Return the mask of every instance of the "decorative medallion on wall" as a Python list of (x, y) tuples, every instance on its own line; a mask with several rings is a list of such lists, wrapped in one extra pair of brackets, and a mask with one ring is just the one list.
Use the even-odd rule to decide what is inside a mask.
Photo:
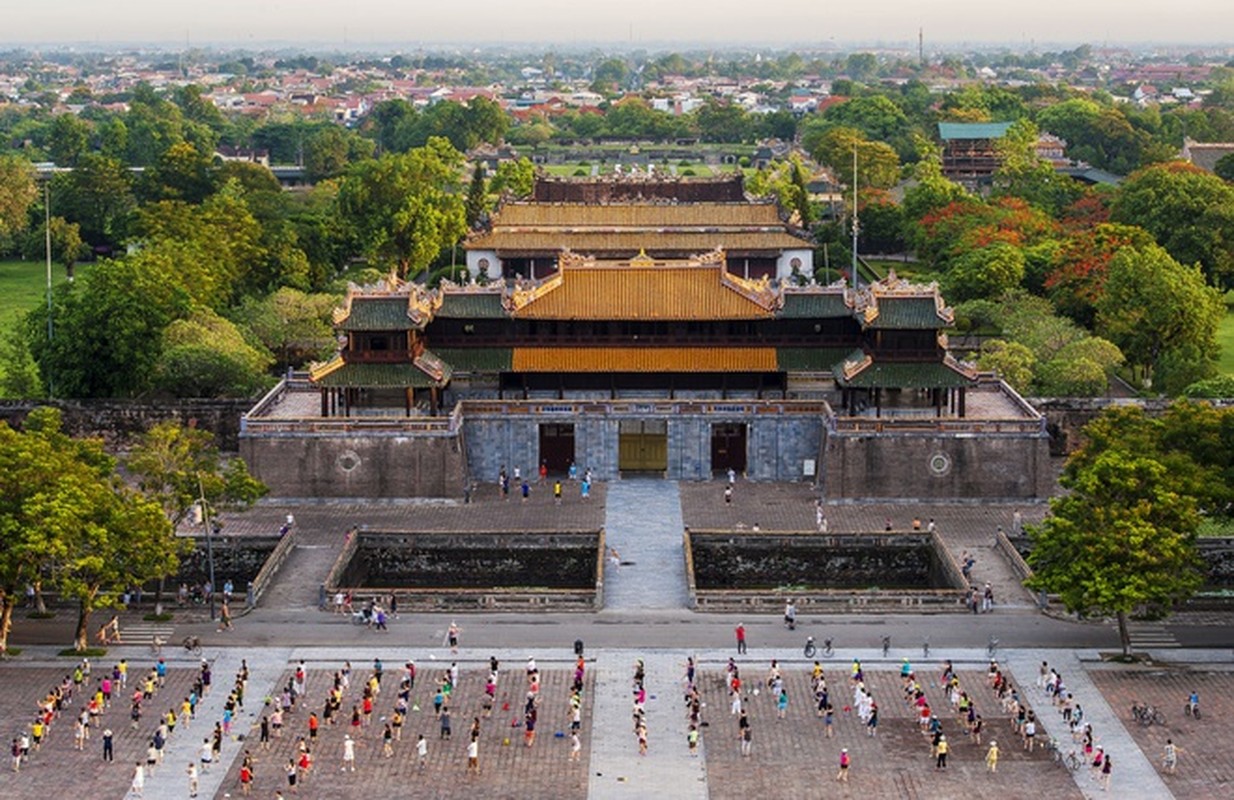
[(949, 474), (952, 464), (950, 457), (943, 453), (935, 453), (928, 458), (928, 468), (932, 474), (940, 477)]
[(359, 455), (354, 450), (347, 450), (337, 456), (336, 461), (336, 465), (338, 469), (345, 473), (350, 473), (361, 465), (362, 461)]

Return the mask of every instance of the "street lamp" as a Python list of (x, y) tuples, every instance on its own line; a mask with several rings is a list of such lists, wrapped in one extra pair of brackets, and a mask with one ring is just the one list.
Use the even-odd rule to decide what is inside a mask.
[(209, 595), (209, 606), (210, 618), (213, 622), (216, 618), (215, 605), (215, 595), (216, 591), (214, 563), (212, 541), (212, 534), (217, 532), (221, 526), (216, 519), (212, 520), (209, 513), (209, 508), (205, 499), (203, 483), (199, 472), (198, 478), (199, 486), (199, 501), (201, 505), (206, 535), (208, 570), (208, 578), (210, 590)]

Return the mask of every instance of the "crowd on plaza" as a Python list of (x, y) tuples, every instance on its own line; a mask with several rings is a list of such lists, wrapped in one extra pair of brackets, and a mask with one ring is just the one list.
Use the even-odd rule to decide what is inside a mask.
[[(528, 478), (522, 474), (521, 468), (517, 466), (513, 468), (513, 476), (508, 472), (506, 466), (502, 464), (497, 477), (497, 485), (502, 500), (509, 500), (512, 488), (520, 495), (522, 502), (526, 503), (531, 497), (532, 485)], [(567, 480), (571, 483), (577, 483), (579, 496), (582, 501), (589, 501), (593, 482), (593, 474), (591, 469), (587, 468), (580, 473), (577, 466), (572, 461), (567, 468)], [(552, 491), (555, 504), (561, 505), (565, 496), (562, 480), (558, 478), (552, 482)], [(548, 484), (548, 464), (542, 461), (534, 481), (539, 484)]]

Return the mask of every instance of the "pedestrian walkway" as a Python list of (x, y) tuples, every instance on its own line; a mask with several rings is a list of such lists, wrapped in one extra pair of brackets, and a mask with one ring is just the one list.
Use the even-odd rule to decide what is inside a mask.
[(126, 623), (122, 626), (120, 643), (124, 645), (152, 645), (156, 636), (165, 645), (171, 641), (174, 634), (174, 626), (169, 623), (154, 623), (140, 622), (138, 623)]
[(297, 534), (297, 540), (287, 560), (276, 574), (260, 601), (261, 607), (302, 610), (316, 608), (320, 599), (320, 588), (326, 579), (342, 547), (342, 538), (336, 531), (314, 531), (310, 533), (301, 529)]
[(1096, 741), (1111, 757), (1113, 767), (1110, 792), (1103, 792), (1099, 784), (1092, 780), (1091, 770), (1083, 767), (1074, 773), (1077, 786), (1088, 799), (1115, 797), (1131, 800), (1163, 800), (1173, 795), (1091, 679), (1080, 662), (1081, 651), (1065, 650), (1017, 650), (1010, 653), (1005, 662), (1010, 668), (1017, 685), (1026, 693), (1032, 706), (1038, 710), (1039, 723), (1046, 734), (1063, 742), (1070, 742), (1070, 734), (1060, 715), (1049, 706), (1043, 691), (1035, 686), (1041, 661), (1045, 660), (1060, 674), (1067, 689), (1084, 709), (1084, 719), (1092, 726)]
[(1132, 651), (1137, 652), (1166, 648), (1177, 648), (1181, 646), (1177, 639), (1167, 629), (1164, 624), (1157, 622), (1128, 622), (1128, 630)]
[(956, 531), (949, 530), (944, 526), (939, 526), (940, 539), (957, 561), (963, 565), (963, 557), (966, 552), (975, 560), (970, 576), (971, 584), (980, 590), (988, 581), (993, 589), (996, 607), (1011, 608), (1037, 608), (1033, 597), (1024, 587), (1006, 559), (994, 545), (994, 533), (974, 530)]
[(701, 746), (699, 756), (690, 758), (687, 741), (688, 723), (684, 705), (684, 655), (679, 652), (650, 652), (643, 654), (647, 700), (645, 707), (648, 732), (648, 754), (641, 756), (633, 725), (633, 678), (636, 659), (640, 657), (635, 650), (608, 650), (597, 652), (595, 697), (588, 797), (592, 800), (639, 797), (671, 797), (682, 800), (708, 798), (704, 752)]
[(667, 609), (685, 609), (687, 601), (683, 540), (683, 524), (679, 488), (676, 482), (653, 479), (633, 479), (611, 483), (608, 489), (605, 528), (607, 545), (619, 553), (622, 565), (615, 568), (610, 560), (605, 561), (604, 610)]
[(198, 703), (193, 723), (188, 730), (180, 729), (168, 739), (165, 749), (163, 765), (146, 780), (143, 800), (180, 800), (188, 796), (188, 782), (187, 767), (190, 762), (200, 765), (200, 751), (203, 739), (211, 736), (215, 722), (221, 721), (225, 704), (243, 659), (247, 659), (250, 677), (245, 695), (245, 705), (232, 724), (232, 736), (224, 739), (221, 756), (199, 780), (199, 798), (222, 796), (223, 782), (233, 761), (241, 755), (245, 746), (237, 737), (249, 734), (263, 707), (263, 699), (273, 693), (277, 681), (288, 666), (291, 650), (286, 648), (224, 648), (217, 651), (217, 656), (206, 652), (211, 661), (212, 691)]

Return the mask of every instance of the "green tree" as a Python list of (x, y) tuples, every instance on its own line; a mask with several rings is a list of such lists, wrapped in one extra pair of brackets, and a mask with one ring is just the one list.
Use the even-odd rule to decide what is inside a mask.
[(1193, 497), (1179, 494), (1164, 465), (1150, 458), (1112, 449), (1100, 453), (1083, 467), (1068, 466), (1059, 482), (1069, 493), (1051, 500), (1051, 514), (1040, 527), (1029, 529), (1033, 547), (1027, 559), (1035, 572), (1027, 584), (1033, 589), (1059, 594), (1067, 610), (1084, 614), (1114, 614), (1117, 618), (1124, 655), (1130, 655), (1130, 638), (1127, 627), (1127, 616), (1142, 605), (1167, 607), (1188, 597), (1202, 584), (1193, 543), (1199, 520)]
[(509, 191), (515, 198), (525, 198), (530, 197), (534, 189), (535, 168), (531, 161), (525, 157), (521, 157), (515, 160), (500, 162), (490, 183), (490, 190), (499, 195), (504, 192)]
[(117, 246), (126, 233), (129, 216), (136, 207), (129, 173), (117, 158), (96, 154), (88, 154), (81, 157), (73, 172), (57, 174), (52, 182), (51, 191), (54, 212), (80, 225), (82, 238), (89, 244), (99, 246)]
[(200, 203), (217, 189), (216, 177), (211, 158), (197, 150), (194, 146), (186, 142), (179, 142), (170, 146), (158, 156), (156, 164), (146, 170), (142, 177), (141, 186), (143, 198), (147, 200), (177, 200), (192, 204)]
[[(1104, 295), (1097, 302), (1097, 330), (1118, 346), (1130, 363), (1148, 374), (1162, 365), (1167, 352), (1184, 350), (1211, 369), (1217, 354), (1216, 331), (1226, 311), (1219, 292), (1207, 285), (1199, 268), (1182, 266), (1160, 247), (1151, 246), (1141, 251), (1124, 248), (1111, 261)], [(1187, 385), (1208, 375), (1201, 374), (1162, 388), (1175, 394)]]
[(23, 232), (28, 224), (28, 212), (38, 193), (34, 180), (34, 170), (30, 163), (21, 157), (3, 154), (0, 158), (0, 245)]
[(856, 128), (836, 127), (830, 129), (821, 137), (815, 150), (811, 151), (816, 160), (831, 167), (839, 180), (850, 187), (853, 183), (853, 162), (855, 149), (857, 160), (857, 176), (860, 187), (888, 189), (898, 182), (900, 174), (900, 160), (894, 149), (882, 142), (868, 141)]
[(332, 311), (338, 304), (340, 297), (330, 294), (309, 294), (290, 287), (284, 287), (262, 298), (247, 298), (234, 313), (234, 318), (256, 337), (275, 357), (276, 366), (281, 370), (288, 367), (299, 368), (312, 361), (320, 360), (332, 353), (337, 344), (332, 325)]
[(427, 145), (402, 155), (388, 156), (358, 165), (342, 182), (338, 196), (338, 209), (341, 222), (352, 232), (352, 239), (373, 262), (395, 265), (401, 275), (414, 275), (426, 268), (442, 250), (455, 244), (466, 232), (464, 203), (458, 192), (459, 176), (464, 157), (444, 139), (432, 138)]
[[(71, 278), (74, 276), (74, 266), (79, 260), (89, 254), (89, 249), (81, 239), (79, 224), (67, 222), (63, 217), (55, 216), (50, 219), (50, 238), (52, 259), (65, 267), (66, 275)], [(47, 226), (40, 224), (36, 229), (32, 230), (26, 239), (22, 252), (24, 260), (41, 260), (45, 254)]]
[(273, 361), (272, 355), (259, 346), (255, 347), (247, 341), (233, 323), (204, 308), (195, 310), (188, 318), (172, 321), (163, 332), (163, 344), (155, 369), (155, 385), (167, 394), (183, 397), (252, 397), (269, 388), (273, 381), (266, 371)]
[(753, 141), (753, 125), (749, 114), (737, 104), (723, 103), (710, 99), (694, 112), (695, 119), (701, 139), (706, 142), (740, 143)]
[(0, 338), (0, 363), (4, 363), (4, 369), (0, 373), (0, 398), (9, 399), (29, 399), (45, 397), (45, 389), (39, 375), (38, 366), (33, 359), (26, 341), (19, 326), (14, 326)]
[(1026, 393), (1031, 385), (1036, 365), (1036, 359), (1032, 352), (1024, 345), (995, 338), (984, 343), (981, 353), (977, 360), (977, 367), (982, 370), (994, 371), (1009, 385), (1018, 392)]
[(1178, 261), (1188, 264), (1199, 263), (1212, 284), (1223, 289), (1234, 288), (1234, 188), (1215, 176), (1185, 162), (1178, 161), (1149, 167), (1132, 174), (1120, 187), (1111, 208), (1112, 221), (1143, 227)]
[(80, 157), (88, 151), (92, 130), (90, 124), (73, 114), (60, 114), (53, 118), (47, 133), (47, 146), (48, 154), (56, 165), (64, 167), (74, 167)]
[(96, 265), (83, 280), (59, 286), (53, 294), (54, 337), (48, 342), (46, 308), (41, 306), (28, 313), (24, 323), (24, 333), (44, 384), (59, 397), (134, 397), (149, 388), (162, 343), (162, 330), (173, 320), (188, 313), (189, 295), (175, 278), (180, 262), (169, 253), (146, 250), (120, 260), (105, 260)]
[(986, 247), (965, 252), (950, 262), (946, 278), (948, 297), (959, 300), (1002, 297), (1007, 291), (1019, 287), (1025, 275), (1025, 263), (1022, 249), (1006, 243), (997, 243)]
[(1039, 134), (1037, 126), (1027, 119), (1020, 119), (1011, 125), (1006, 135), (996, 143), (1001, 163), (994, 176), (994, 194), (1017, 197), (1056, 216), (1064, 208), (1076, 200), (1082, 191), (1076, 181), (1055, 172), (1052, 166), (1039, 157), (1036, 150)]
[(1218, 160), (1214, 167), (1214, 174), (1228, 182), (1234, 182), (1234, 154), (1227, 154)]
[(488, 202), (485, 175), (485, 168), (483, 162), (477, 162), (474, 167), (465, 202), (465, 218), (468, 229), (473, 228), (478, 222), (487, 209)]
[[(268, 492), (267, 486), (251, 476), (244, 461), (238, 458), (225, 459), (220, 456), (211, 432), (185, 426), (174, 420), (156, 423), (142, 435), (125, 460), (126, 469), (137, 479), (139, 488), (146, 497), (160, 506), (175, 531), (187, 517), (195, 504), (203, 498), (209, 509), (245, 510)], [(160, 577), (156, 599), (156, 607), (160, 604), (164, 583)]]
[(349, 147), (347, 134), (340, 128), (333, 126), (317, 129), (307, 137), (304, 144), (304, 167), (307, 175), (314, 181), (336, 177), (344, 172), (348, 164)]

